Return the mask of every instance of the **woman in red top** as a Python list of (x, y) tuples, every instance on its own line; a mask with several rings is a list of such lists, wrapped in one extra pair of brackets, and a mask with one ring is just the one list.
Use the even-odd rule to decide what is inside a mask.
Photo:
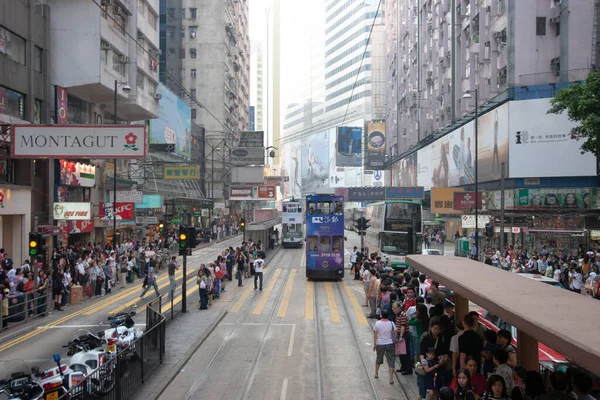
[[(483, 375), (478, 372), (478, 363), (471, 357), (467, 357), (466, 362), (466, 369), (468, 369), (470, 373), (471, 385), (473, 389), (478, 396), (481, 396), (485, 393), (487, 384), (487, 378)], [(456, 377), (455, 375), (450, 385), (450, 389), (456, 392)]]

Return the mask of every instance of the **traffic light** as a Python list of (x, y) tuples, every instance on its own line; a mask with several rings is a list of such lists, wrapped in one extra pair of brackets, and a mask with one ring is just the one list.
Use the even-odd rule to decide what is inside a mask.
[(40, 254), (41, 246), (41, 234), (34, 232), (30, 232), (29, 235), (29, 255), (33, 258), (39, 254)]
[(356, 231), (360, 234), (368, 229), (371, 226), (368, 224), (371, 220), (364, 217), (361, 217), (354, 220), (354, 225), (356, 229)]
[(159, 234), (160, 233), (162, 234), (164, 231), (164, 223), (160, 223), (158, 226), (159, 230)]
[(197, 234), (196, 229), (195, 227), (187, 227), (187, 232), (188, 238), (187, 236), (188, 244), (188, 248), (193, 250), (196, 246), (196, 238)]
[(485, 233), (487, 237), (493, 237), (494, 235), (493, 226), (491, 224), (487, 223), (486, 222), (485, 229)]
[(187, 255), (188, 251), (188, 227), (184, 226), (185, 225), (180, 225), (179, 230), (179, 237), (178, 235), (179, 242), (179, 255)]
[(239, 224), (240, 228), (240, 231), (243, 232), (245, 231), (245, 219), (241, 219)]

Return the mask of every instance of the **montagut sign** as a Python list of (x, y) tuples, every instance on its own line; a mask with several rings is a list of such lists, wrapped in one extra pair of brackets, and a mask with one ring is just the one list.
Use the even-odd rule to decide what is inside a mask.
[(54, 126), (32, 125), (15, 125), (12, 130), (12, 157), (19, 158), (66, 158), (73, 157), (82, 158), (107, 159), (120, 158), (138, 159), (146, 157), (147, 139), (146, 126)]
[[(135, 220), (135, 204), (130, 202), (124, 203), (116, 202), (116, 220), (130, 221)], [(113, 207), (113, 203), (102, 203), (101, 201), (100, 206), (99, 214), (101, 219), (111, 220), (115, 219), (114, 214), (115, 209)]]
[(58, 203), (53, 203), (53, 218), (56, 220), (87, 220), (91, 219), (91, 203), (87, 202), (62, 202)]

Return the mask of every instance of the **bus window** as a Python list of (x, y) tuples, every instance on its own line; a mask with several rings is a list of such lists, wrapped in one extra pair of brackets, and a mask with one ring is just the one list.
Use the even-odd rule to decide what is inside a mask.
[(342, 202), (336, 201), (335, 204), (335, 214), (339, 215), (343, 214), (343, 207), (341, 203)]
[(318, 251), (318, 240), (317, 236), (308, 236), (308, 250), (311, 251)]
[(320, 251), (323, 252), (330, 252), (331, 250), (331, 238), (327, 236), (325, 236), (320, 238)]
[(333, 239), (333, 251), (336, 252), (340, 252), (342, 251), (343, 243), (343, 237), (339, 236), (334, 236)]
[(323, 202), (318, 202), (317, 213), (322, 215), (331, 214), (332, 212), (332, 203), (329, 201), (321, 201)]
[(296, 226), (295, 224), (284, 224), (283, 228), (284, 232), (295, 232), (297, 231)]
[(315, 213), (316, 207), (316, 203), (314, 202), (308, 202), (308, 213), (309, 215), (313, 215)]

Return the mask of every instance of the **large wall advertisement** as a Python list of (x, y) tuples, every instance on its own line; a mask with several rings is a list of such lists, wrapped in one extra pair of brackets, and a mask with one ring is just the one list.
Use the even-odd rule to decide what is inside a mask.
[(190, 158), (190, 136), (192, 131), (191, 126), (191, 109), (184, 101), (179, 98), (160, 82), (159, 91), (162, 96), (159, 102), (159, 118), (151, 121), (151, 128), (150, 143), (154, 143), (175, 144), (175, 153), (186, 158)]
[(280, 154), (280, 159), (282, 162), (282, 176), (289, 176), (289, 181), (284, 184), (284, 188), (283, 197), (286, 198), (288, 197), (301, 198), (302, 194), (302, 165), (301, 140), (295, 140), (282, 145), (282, 151)]
[(592, 153), (581, 154), (581, 142), (574, 140), (570, 138), (570, 131), (576, 124), (568, 118), (566, 112), (560, 115), (546, 114), (550, 106), (550, 99), (537, 99), (514, 102), (510, 102), (510, 176), (514, 178), (523, 177), (556, 177), (579, 176), (596, 176), (596, 159)]
[(330, 154), (329, 131), (324, 131), (301, 138), (302, 143), (301, 158), (301, 185), (303, 193), (311, 192), (317, 189), (325, 187), (329, 187), (329, 172)]
[(386, 145), (386, 127), (385, 122), (367, 122), (366, 137), (366, 156), (365, 169), (370, 169), (374, 170), (383, 169), (385, 159)]
[(336, 165), (340, 167), (360, 167), (362, 163), (362, 143), (363, 127), (337, 127), (337, 141), (336, 145), (337, 149), (336, 158)]

